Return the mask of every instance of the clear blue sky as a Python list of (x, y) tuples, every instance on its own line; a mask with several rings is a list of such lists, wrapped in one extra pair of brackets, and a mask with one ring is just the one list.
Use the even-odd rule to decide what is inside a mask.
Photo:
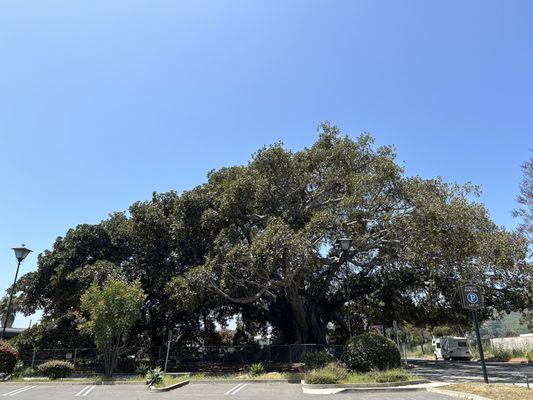
[[(399, 159), (409, 173), (459, 182), (471, 181), (483, 186), (483, 199), (496, 223), (512, 228), (516, 223), (511, 216), (521, 176), (520, 164), (531, 155), (533, 120), (533, 1), (354, 1), (146, 1), (88, 0), (84, 1), (4, 0), (0, 5), (0, 289), (6, 289), (13, 277), (15, 261), (10, 248), (23, 242), (35, 251), (23, 264), (22, 273), (36, 268), (36, 254), (51, 246), (55, 238), (79, 223), (97, 223), (113, 211), (123, 210), (136, 200), (149, 199), (153, 191), (184, 190), (204, 182), (207, 171), (221, 166), (245, 163), (259, 146), (281, 140), (293, 150), (313, 143), (318, 123), (328, 119), (353, 136), (365, 130), (375, 135), (378, 144), (396, 144)], [(25, 325), (28, 319), (18, 318), (17, 325)]]

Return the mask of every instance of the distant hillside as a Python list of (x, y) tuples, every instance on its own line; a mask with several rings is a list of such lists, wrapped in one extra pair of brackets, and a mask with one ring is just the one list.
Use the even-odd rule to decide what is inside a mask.
[(504, 316), (501, 320), (488, 321), (482, 324), (480, 331), (482, 336), (499, 337), (514, 336), (525, 333), (529, 333), (527, 326), (520, 323), (521, 314), (517, 312), (513, 312), (510, 314)]

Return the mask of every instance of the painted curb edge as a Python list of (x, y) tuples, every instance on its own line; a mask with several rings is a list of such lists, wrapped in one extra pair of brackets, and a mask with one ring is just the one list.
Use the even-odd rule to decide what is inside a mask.
[(185, 380), (166, 387), (161, 388), (157, 388), (152, 386), (149, 387), (149, 390), (153, 392), (165, 392), (176, 389), (183, 386), (187, 385), (190, 381), (189, 380)]

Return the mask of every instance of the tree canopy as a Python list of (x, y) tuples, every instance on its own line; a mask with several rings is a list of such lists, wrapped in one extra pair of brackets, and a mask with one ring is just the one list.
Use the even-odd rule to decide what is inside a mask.
[[(111, 214), (109, 218), (96, 225), (80, 225), (56, 240), (53, 249), (39, 255), (37, 271), (25, 275), (17, 286), (21, 292), (21, 307), (27, 314), (39, 308), (51, 319), (80, 309), (80, 296), (94, 283), (117, 277), (139, 281), (146, 295), (141, 319), (134, 328), (134, 333), (155, 343), (164, 341), (164, 328), (178, 328), (180, 341), (217, 343), (216, 322), (224, 326), (230, 318), (238, 314), (242, 329), (252, 333), (263, 332), (270, 325), (276, 340), (286, 343), (325, 343), (330, 337), (348, 337), (347, 314), (351, 316), (353, 333), (362, 332), (379, 323), (380, 302), (384, 301), (387, 318), (419, 325), (461, 324), (468, 322), (468, 313), (461, 309), (457, 286), (471, 280), (481, 285), (485, 299), (484, 317), (490, 317), (495, 312), (522, 310), (531, 306), (532, 267), (526, 262), (527, 242), (523, 236), (498, 227), (490, 219), (486, 208), (477, 201), (477, 186), (451, 184), (435, 179), (407, 176), (396, 162), (394, 148), (387, 146), (375, 148), (371, 135), (363, 134), (354, 140), (341, 134), (335, 125), (321, 124), (318, 140), (311, 147), (294, 152), (277, 143), (258, 150), (247, 165), (222, 168), (209, 173), (207, 182), (179, 195), (174, 192), (155, 194), (150, 201), (134, 203), (127, 212)], [(335, 242), (344, 236), (353, 239), (350, 249), (342, 253)]]

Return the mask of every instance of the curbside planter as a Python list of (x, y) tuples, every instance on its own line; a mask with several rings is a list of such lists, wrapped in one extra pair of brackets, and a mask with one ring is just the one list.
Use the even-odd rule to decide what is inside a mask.
[(165, 392), (176, 389), (183, 386), (187, 385), (191, 381), (187, 380), (185, 380), (166, 387), (158, 388), (151, 386), (150, 385), (149, 390), (153, 392)]

